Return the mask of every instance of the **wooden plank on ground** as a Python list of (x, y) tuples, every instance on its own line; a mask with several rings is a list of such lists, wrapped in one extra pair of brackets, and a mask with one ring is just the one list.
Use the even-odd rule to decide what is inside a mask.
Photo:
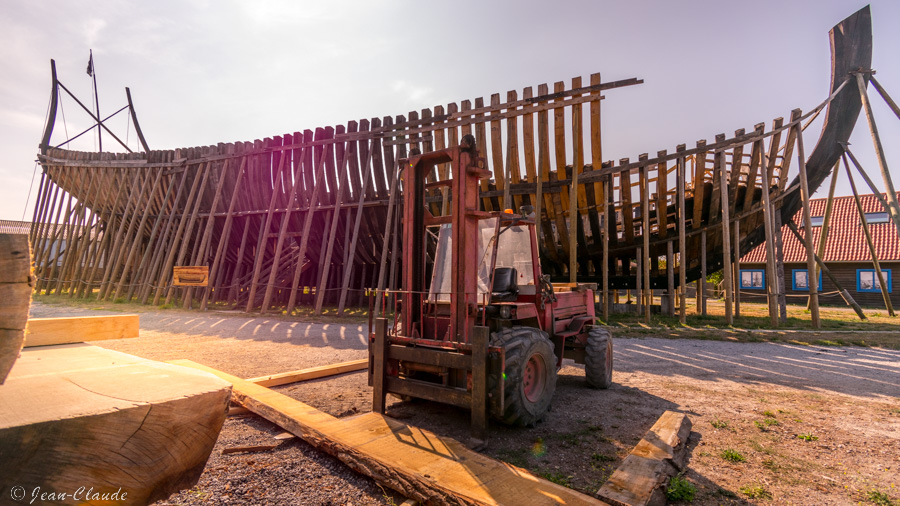
[(32, 318), (27, 321), (25, 347), (56, 345), (92, 341), (138, 337), (139, 329), (139, 315), (110, 315), (102, 316), (63, 317), (51, 318)]
[(667, 410), (657, 421), (596, 494), (611, 504), (618, 506), (637, 506), (653, 504), (666, 504), (665, 490), (669, 477), (684, 469), (687, 441), (691, 431), (691, 422), (685, 414)]
[(552, 505), (605, 504), (599, 500), (539, 478), (520, 468), (489, 458), (471, 450), (456, 440), (441, 437), (382, 415), (370, 413), (346, 419), (338, 419), (296, 400), (261, 386), (186, 360), (172, 362), (209, 372), (232, 383), (236, 400), (261, 416), (295, 434), (314, 446), (338, 457), (347, 465), (410, 498), (426, 504), (507, 504)]
[(267, 387), (277, 386), (325, 377), (368, 369), (368, 359), (356, 360), (321, 366), (265, 376), (256, 377), (247, 379), (246, 381), (262, 386)]
[(0, 474), (6, 482), (29, 490), (70, 491), (92, 486), (97, 493), (119, 493), (117, 504), (149, 504), (167, 497), (171, 493), (194, 486), (202, 473), (223, 424), (230, 397), (230, 384), (211, 375), (84, 344), (25, 349), (0, 391)]

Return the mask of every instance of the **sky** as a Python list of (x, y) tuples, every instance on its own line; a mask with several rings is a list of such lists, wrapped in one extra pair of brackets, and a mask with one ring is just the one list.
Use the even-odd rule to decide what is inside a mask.
[[(0, 2), (0, 219), (31, 219), (41, 169), (35, 163), (51, 92), (50, 59), (55, 59), (60, 81), (85, 103), (92, 98), (91, 78), (84, 72), (92, 49), (103, 117), (127, 104), (124, 88), (129, 86), (142, 130), (151, 149), (167, 149), (257, 139), (365, 118), (382, 117), (478, 97), (550, 83), (601, 72), (604, 82), (639, 77), (645, 84), (604, 92), (603, 113), (603, 159), (628, 158), (706, 139), (759, 123), (790, 115), (792, 108), (812, 109), (828, 96), (830, 71), (829, 29), (867, 3), (863, 1), (556, 1), (438, 2), (394, 1), (253, 1), (157, 0), (153, 2), (100, 1)], [(873, 66), (882, 85), (900, 102), (900, 30), (900, 1), (873, 0)], [(900, 123), (872, 89), (870, 96), (896, 186), (900, 181)], [(91, 125), (89, 119), (69, 97), (64, 98), (51, 141), (56, 145)], [(879, 171), (864, 114), (850, 139), (854, 152), (881, 187)], [(110, 128), (135, 150), (139, 145), (124, 113), (109, 122)], [(86, 135), (72, 144), (72, 149), (96, 151), (96, 135)], [(803, 137), (809, 154), (821, 127), (814, 123)], [(845, 176), (840, 177), (837, 195), (851, 193)], [(115, 147), (111, 138), (103, 136), (105, 151)], [(826, 196), (827, 184), (815, 196)]]

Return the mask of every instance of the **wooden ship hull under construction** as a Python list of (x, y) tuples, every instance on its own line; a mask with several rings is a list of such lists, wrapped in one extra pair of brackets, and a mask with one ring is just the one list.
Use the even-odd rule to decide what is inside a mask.
[[(50, 146), (56, 108), (52, 106), (39, 157), (43, 171), (32, 228), (38, 291), (158, 304), (171, 303), (180, 295), (180, 305), (226, 303), (253, 311), (291, 311), (298, 305), (361, 305), (371, 289), (399, 289), (400, 162), (412, 147), (425, 151), (455, 145), (463, 135), (472, 133), (493, 180), (482, 184), (481, 205), (487, 212), (532, 205), (540, 219), (540, 252), (543, 269), (557, 280), (593, 281), (612, 288), (633, 288), (641, 281), (634, 268), (649, 260), (649, 285), (661, 289), (699, 278), (703, 259), (710, 273), (725, 265), (728, 252), (737, 257), (764, 242), (766, 223), (788, 222), (801, 206), (799, 179), (789, 182), (789, 171), (804, 159), (810, 189), (814, 192), (832, 170), (860, 114), (861, 102), (853, 72), (869, 70), (871, 62), (871, 16), (866, 7), (835, 26), (831, 31), (832, 75), (828, 98), (817, 108), (734, 133), (633, 160), (602, 161), (599, 110), (604, 91), (640, 83), (638, 78), (604, 84), (596, 73), (586, 85), (580, 77), (564, 82), (500, 94), (399, 115), (286, 134), (260, 140), (172, 150), (150, 150), (140, 153), (85, 153)], [(174, 287), (172, 281), (173, 266), (209, 266), (208, 287)], [(803, 125), (820, 112), (826, 116), (818, 142), (806, 158), (803, 148)], [(432, 213), (439, 216), (448, 196), (433, 188), (428, 204)], [(439, 167), (428, 181), (446, 178), (446, 168)], [(60, 92), (54, 69), (53, 97)]]

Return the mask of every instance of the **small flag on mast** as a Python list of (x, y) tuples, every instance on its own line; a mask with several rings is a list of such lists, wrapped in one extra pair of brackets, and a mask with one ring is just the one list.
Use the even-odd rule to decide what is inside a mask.
[(86, 71), (89, 76), (93, 76), (93, 68), (92, 49), (91, 51)]

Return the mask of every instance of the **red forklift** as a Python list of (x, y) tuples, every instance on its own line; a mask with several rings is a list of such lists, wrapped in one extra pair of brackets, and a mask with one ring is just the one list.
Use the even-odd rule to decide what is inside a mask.
[[(458, 146), (416, 155), (401, 161), (404, 200), (402, 286), (396, 297), (393, 326), (384, 318), (377, 318), (370, 340), (369, 381), (374, 390), (373, 411), (384, 414), (387, 393), (405, 398), (419, 398), (471, 409), (471, 447), (484, 446), (489, 415), (505, 424), (531, 426), (542, 420), (550, 408), (563, 357), (584, 365), (587, 385), (594, 388), (609, 388), (612, 374), (612, 342), (607, 330), (595, 326), (594, 285), (570, 284), (553, 286), (540, 270), (535, 222), (525, 205), (521, 213), (479, 211), (479, 181), (490, 177), (471, 135), (465, 135)], [(427, 191), (448, 186), (450, 194), (448, 215), (435, 216), (428, 210)], [(451, 179), (426, 183), (426, 175), (434, 173), (435, 165), (448, 163)]]

